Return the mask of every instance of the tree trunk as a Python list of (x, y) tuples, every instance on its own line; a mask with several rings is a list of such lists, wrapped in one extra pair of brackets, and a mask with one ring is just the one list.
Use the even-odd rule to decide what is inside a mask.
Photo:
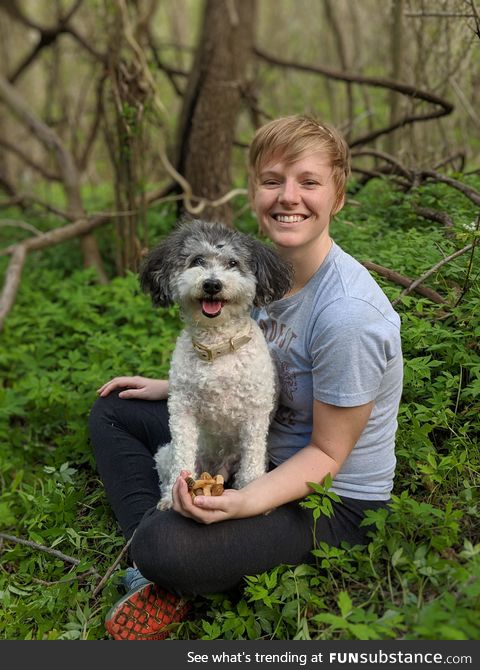
[[(193, 194), (211, 200), (217, 199), (231, 189), (230, 163), (236, 122), (241, 103), (242, 91), (247, 81), (247, 69), (253, 44), (255, 0), (206, 0), (203, 22), (198, 48), (189, 78), (177, 135), (177, 153), (175, 161), (177, 169), (191, 185)], [(232, 214), (229, 203), (216, 208), (205, 207), (201, 215), (205, 219), (219, 220), (231, 224)]]
[[(392, 64), (391, 69), (391, 78), (397, 81), (401, 81), (402, 77), (403, 47), (403, 22), (404, 0), (393, 0), (391, 15), (391, 60)], [(397, 92), (391, 91), (389, 96), (390, 108), (390, 124), (393, 125), (398, 119), (400, 115), (399, 109), (400, 105), (400, 97)], [(395, 155), (397, 147), (397, 136), (391, 132), (387, 139), (387, 149), (390, 154)]]

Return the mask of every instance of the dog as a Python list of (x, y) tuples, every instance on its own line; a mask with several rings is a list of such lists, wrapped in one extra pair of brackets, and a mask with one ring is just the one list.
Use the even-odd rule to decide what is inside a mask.
[(196, 220), (180, 224), (164, 241), (147, 256), (140, 273), (141, 287), (151, 295), (153, 305), (168, 306), (178, 302), (185, 327), (177, 340), (170, 367), (168, 405), (172, 440), (169, 444), (160, 446), (155, 456), (161, 491), (158, 509), (168, 509), (172, 504), (172, 486), (183, 469), (191, 473), (208, 471), (214, 474), (224, 474), (227, 481), (231, 470), (236, 470), (232, 486), (241, 488), (264, 473), (267, 465), (267, 435), (271, 416), (275, 407), (277, 391), (275, 368), (262, 332), (251, 316), (252, 308), (266, 305), (284, 296), (292, 284), (292, 269), (271, 248), (249, 236), (221, 224)]

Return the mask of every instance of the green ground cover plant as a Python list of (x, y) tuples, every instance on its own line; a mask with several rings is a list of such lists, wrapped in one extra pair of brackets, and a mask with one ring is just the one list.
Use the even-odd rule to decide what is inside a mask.
[[(479, 639), (480, 631), (479, 411), (480, 407), (480, 293), (478, 252), (457, 257), (428, 279), (427, 284), (446, 297), (449, 305), (437, 305), (417, 295), (406, 295), (397, 306), (401, 317), (406, 374), (397, 437), (398, 468), (390, 511), (370, 512), (366, 520), (371, 532), (369, 546), (332, 548), (322, 542), (312, 551), (312, 565), (280, 566), (264, 574), (247, 576), (236, 594), (214, 594), (195, 602), (193, 619), (174, 628), (173, 637), (184, 639)], [(0, 637), (7, 639), (104, 639), (103, 617), (121, 592), (122, 562), (96, 597), (94, 588), (115, 560), (124, 545), (96, 472), (87, 436), (87, 415), (101, 383), (118, 374), (168, 375), (169, 358), (182, 323), (175, 308), (154, 311), (133, 273), (99, 287), (92, 272), (82, 269), (76, 241), (29, 256), (18, 299), (0, 336), (0, 532), (62, 552), (57, 556), (4, 538), (0, 554)], [(465, 197), (444, 185), (429, 185), (408, 194), (399, 193), (388, 180), (374, 180), (354, 195), (331, 229), (336, 242), (361, 261), (374, 261), (413, 278), (474, 239), (476, 210)], [(418, 203), (448, 211), (456, 224), (451, 234), (415, 214), (411, 204)], [(160, 208), (149, 213), (150, 240), (168, 231), (174, 221), (173, 212)], [(305, 500), (317, 515), (331, 512), (327, 481)], [(376, 276), (388, 296), (394, 301), (402, 288)], [(245, 213), (237, 225), (244, 231), (255, 231), (255, 222)], [(100, 233), (103, 251), (109, 257), (111, 232), (107, 228)], [(32, 221), (40, 230), (56, 225), (53, 220)], [(479, 178), (469, 177), (464, 179), (479, 189)]]

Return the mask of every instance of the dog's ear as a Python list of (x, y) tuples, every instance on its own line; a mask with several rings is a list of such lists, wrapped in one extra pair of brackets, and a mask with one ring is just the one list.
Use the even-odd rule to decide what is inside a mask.
[(257, 280), (256, 293), (254, 301), (254, 305), (259, 307), (265, 305), (282, 298), (291, 287), (293, 283), (293, 270), (290, 264), (285, 261), (270, 247), (256, 240), (250, 238), (252, 255), (252, 268)]
[(178, 230), (168, 236), (162, 243), (151, 251), (146, 257), (140, 270), (140, 282), (142, 289), (146, 292), (150, 292), (153, 304), (157, 306), (168, 307), (174, 303), (171, 286), (171, 279), (179, 261), (175, 252), (178, 248)]

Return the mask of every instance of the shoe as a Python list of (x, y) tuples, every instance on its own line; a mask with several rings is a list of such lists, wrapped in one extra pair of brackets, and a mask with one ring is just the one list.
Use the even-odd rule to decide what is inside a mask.
[(105, 626), (108, 633), (116, 640), (161, 640), (169, 636), (170, 630), (164, 629), (172, 623), (179, 623), (185, 619), (191, 606), (187, 601), (172, 594), (155, 584), (148, 582), (147, 584), (127, 594), (111, 608), (105, 620)]
[(142, 587), (152, 582), (146, 579), (141, 573), (138, 568), (134, 567), (128, 567), (125, 572), (122, 582), (128, 595), (133, 592), (138, 590)]

